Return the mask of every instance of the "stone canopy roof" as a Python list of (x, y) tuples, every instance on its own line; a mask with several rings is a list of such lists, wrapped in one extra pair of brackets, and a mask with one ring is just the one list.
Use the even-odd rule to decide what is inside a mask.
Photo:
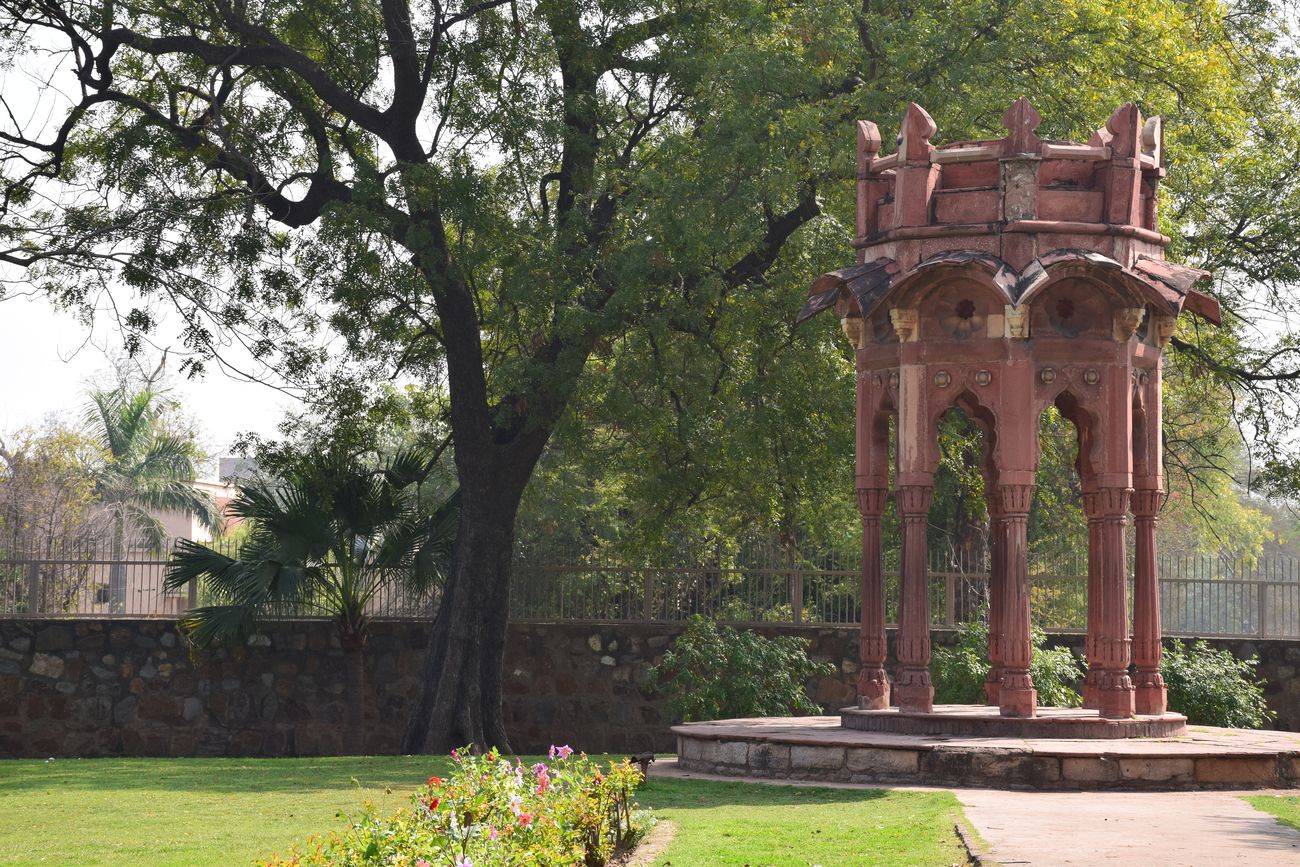
[(1144, 121), (1135, 105), (1123, 105), (1085, 144), (1040, 140), (1035, 133), (1041, 119), (1027, 99), (1020, 98), (1002, 116), (1008, 135), (1000, 139), (958, 142), (937, 148), (929, 142), (937, 128), (927, 112), (913, 103), (907, 108), (895, 153), (881, 157), (879, 128), (867, 120), (858, 123), (856, 264), (823, 275), (814, 282), (797, 322), (834, 306), (841, 318), (867, 317), (948, 269), (978, 276), (1012, 307), (1030, 304), (1039, 290), (1059, 278), (1082, 277), (1103, 283), (1156, 314), (1176, 316), (1185, 310), (1218, 325), (1221, 315), (1217, 301), (1196, 288), (1210, 273), (1164, 260), (1168, 238), (1157, 231), (1157, 189), (1164, 175), (1162, 123), (1158, 116)]

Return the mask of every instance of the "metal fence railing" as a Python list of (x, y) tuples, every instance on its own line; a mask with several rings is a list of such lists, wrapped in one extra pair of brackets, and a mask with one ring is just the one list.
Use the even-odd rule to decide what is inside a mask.
[[(677, 558), (671, 565), (548, 559), (542, 551), (522, 554), (515, 563), (510, 616), (518, 621), (682, 621), (695, 614), (737, 623), (852, 625), (860, 618), (859, 568), (855, 562), (793, 563), (783, 551), (766, 551), (728, 558)], [(175, 593), (164, 588), (166, 552), (134, 548), (113, 552), (97, 549), (0, 553), (0, 617), (173, 617), (192, 607), (212, 601), (206, 587), (190, 585)], [(1253, 560), (1161, 557), (1160, 564), (1163, 632), (1171, 636), (1300, 639), (1300, 560), (1282, 557)], [(1031, 607), (1036, 625), (1048, 631), (1082, 631), (1086, 624), (1086, 561), (1031, 562)], [(980, 561), (965, 563), (937, 554), (928, 565), (933, 625), (947, 628), (979, 617), (988, 597), (987, 565)], [(425, 619), (436, 607), (436, 592), (414, 595), (394, 580), (372, 599), (370, 615), (383, 619)], [(896, 563), (886, 563), (887, 621), (897, 621), (898, 580)], [(283, 616), (319, 616), (321, 612), (306, 605)]]

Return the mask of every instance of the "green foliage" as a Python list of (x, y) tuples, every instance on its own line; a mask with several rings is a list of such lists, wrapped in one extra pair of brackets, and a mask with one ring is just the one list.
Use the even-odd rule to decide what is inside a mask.
[(364, 639), (370, 602), (388, 586), (399, 582), (416, 592), (427, 590), (446, 577), (458, 517), (458, 499), (453, 497), (431, 511), (421, 509), (412, 492), (427, 466), (427, 458), (416, 451), (398, 453), (380, 468), (365, 467), (344, 456), (328, 454), (297, 464), (291, 477), (283, 481), (255, 480), (245, 485), (228, 510), (251, 525), (233, 558), (200, 543), (181, 540), (167, 567), (165, 585), (176, 590), (197, 579), (217, 602), (187, 612), (183, 622), (191, 638), (201, 646), (223, 638), (246, 638), (261, 619), (287, 613), (314, 613), (335, 619), (342, 637), (354, 643)]
[(642, 780), (640, 771), (627, 760), (603, 768), (583, 754), (575, 758), (568, 747), (551, 748), (551, 762), (526, 767), (520, 759), (508, 760), (493, 750), (479, 757), (465, 750), (452, 752), (453, 769), (446, 779), (433, 775), (412, 799), (412, 808), (382, 817), (372, 810), (343, 833), (334, 833), (285, 859), (275, 857), (264, 863), (270, 867), (297, 865), (331, 865), (335, 867), (362, 867), (366, 865), (426, 865), (430, 867), (532, 867), (599, 867), (633, 846), (649, 827), (649, 816), (638, 809), (632, 794)]
[(806, 653), (811, 641), (793, 636), (765, 637), (747, 629), (740, 631), (697, 616), (692, 618), (653, 670), (647, 686), (668, 696), (672, 714), (685, 721), (765, 716), (818, 714), (822, 709), (808, 695), (804, 686), (809, 677), (832, 673), (831, 665), (809, 659)]
[[(986, 700), (984, 686), (989, 670), (988, 652), (988, 627), (986, 617), (980, 618), (957, 626), (957, 643), (951, 647), (935, 645), (932, 652), (932, 672), (936, 703), (983, 704)], [(1046, 634), (1036, 627), (1031, 634), (1032, 650), (1030, 671), (1041, 706), (1074, 707), (1082, 702), (1076, 689), (1086, 671), (1068, 647), (1046, 647)]]
[(1199, 640), (1188, 646), (1176, 638), (1164, 648), (1160, 669), (1167, 686), (1169, 707), (1184, 714), (1191, 723), (1234, 728), (1261, 728), (1276, 715), (1268, 708), (1264, 695), (1264, 681), (1257, 675), (1258, 657), (1239, 660), (1228, 650), (1211, 648), (1205, 641)]

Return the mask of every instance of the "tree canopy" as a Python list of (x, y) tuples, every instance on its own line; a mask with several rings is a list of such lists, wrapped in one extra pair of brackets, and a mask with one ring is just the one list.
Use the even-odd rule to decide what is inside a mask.
[(1161, 218), (1186, 260), (1219, 267), (1228, 328), (1179, 334), (1176, 350), (1220, 389), (1217, 406), (1235, 413), (1265, 461), (1258, 480), (1283, 493), (1295, 487), (1295, 453), (1278, 423), (1295, 416), (1293, 358), (1285, 329), (1249, 336), (1255, 306), (1280, 311), (1294, 287), (1295, 221), (1278, 217), (1296, 202), (1294, 70), (1278, 9), (1265, 2), (1053, 0), (815, 3), (696, 0), (480, 0), (313, 0), (309, 2), (2, 0), (0, 54), (8, 81), (38, 80), (48, 111), (9, 112), (0, 131), (0, 259), (68, 305), (110, 289), (132, 348), (147, 338), (161, 303), (181, 311), (194, 372), (236, 338), (253, 357), (314, 394), (333, 418), (365, 410), (377, 380), (399, 377), (425, 387), (424, 411), (446, 427), (463, 504), (455, 561), (431, 639), (428, 676), (406, 747), (441, 741), (506, 742), (499, 711), (499, 674), (515, 517), (537, 463), (558, 432), (556, 456), (614, 455), (623, 465), (596, 483), (658, 510), (753, 501), (778, 524), (797, 506), (804, 526), (815, 525), (851, 470), (844, 439), (852, 371), (828, 326), (789, 331), (808, 277), (847, 261), (853, 164), (851, 119), (875, 118), (888, 133), (908, 100), (927, 106), (947, 141), (998, 132), (1004, 107), (1022, 94), (1039, 104), (1045, 136), (1083, 137), (1123, 101), (1167, 118), (1170, 190)]

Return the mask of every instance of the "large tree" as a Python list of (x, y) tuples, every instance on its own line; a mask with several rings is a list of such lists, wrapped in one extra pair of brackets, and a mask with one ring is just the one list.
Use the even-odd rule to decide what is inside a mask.
[[(1215, 2), (986, 0), (952, 3), (768, 3), (749, 0), (477, 0), (290, 0), (277, 4), (234, 0), (1, 0), (0, 31), (7, 82), (27, 73), (68, 104), (11, 113), (3, 130), (2, 259), (67, 303), (78, 304), (106, 284), (125, 292), (118, 308), (132, 345), (154, 325), (150, 302), (165, 298), (185, 316), (194, 370), (231, 335), (287, 377), (306, 382), (322, 365), (323, 342), (310, 335), (326, 321), (344, 339), (351, 364), (336, 393), (351, 402), (369, 377), (398, 375), (431, 385), (451, 434), (462, 508), (454, 561), (431, 636), (424, 683), (404, 746), (412, 750), (466, 741), (506, 744), (499, 690), (515, 519), (522, 495), (554, 431), (591, 381), (582, 375), (594, 356), (614, 365), (669, 335), (690, 335), (700, 342), (662, 356), (687, 372), (701, 345), (719, 360), (746, 356), (770, 372), (769, 348), (751, 335), (789, 316), (791, 287), (841, 258), (849, 222), (843, 209), (820, 220), (824, 232), (799, 232), (824, 213), (818, 196), (848, 206), (852, 159), (848, 121), (859, 115), (888, 120), (911, 98), (932, 107), (949, 137), (968, 130), (994, 132), (1006, 102), (1023, 91), (1042, 104), (1046, 133), (1085, 133), (1128, 98), (1172, 114), (1171, 150), (1185, 142), (1201, 173), (1242, 134), (1275, 83), (1268, 25)], [(724, 331), (731, 298), (758, 292), (734, 345)], [(781, 443), (781, 473), (803, 474), (793, 439)], [(776, 263), (799, 280), (769, 281)], [(778, 423), (798, 415), (787, 407), (769, 415)]]
[[(75, 84), (71, 107), (52, 130), (8, 129), (5, 229), (15, 240), (4, 260), (31, 268), (66, 300), (116, 277), (143, 294), (166, 294), (192, 320), (187, 336), (198, 350), (214, 348), (217, 328), (246, 334), (254, 354), (280, 353), (291, 376), (319, 362), (310, 343), (293, 344), (294, 326), (262, 313), (271, 305), (292, 313), (317, 289), (333, 303), (333, 323), (357, 355), (445, 385), (463, 508), (455, 559), (431, 636), (425, 690), (416, 703), (406, 748), (507, 741), (500, 710), (500, 663), (505, 637), (514, 518), (520, 497), (593, 347), (643, 314), (675, 279), (651, 217), (684, 188), (660, 189), (677, 171), (646, 151), (669, 128), (690, 139), (684, 110), (704, 85), (691, 52), (713, 52), (706, 12), (664, 4), (405, 3), (384, 3), (4, 3), (4, 55), (13, 63), (32, 62), (31, 53), (57, 52), (47, 65)], [(735, 206), (760, 219), (710, 232), (707, 271), (689, 275), (739, 285), (761, 276), (790, 234), (818, 212), (811, 187), (741, 187)], [(128, 330), (145, 332), (152, 323), (144, 304), (122, 315)]]

